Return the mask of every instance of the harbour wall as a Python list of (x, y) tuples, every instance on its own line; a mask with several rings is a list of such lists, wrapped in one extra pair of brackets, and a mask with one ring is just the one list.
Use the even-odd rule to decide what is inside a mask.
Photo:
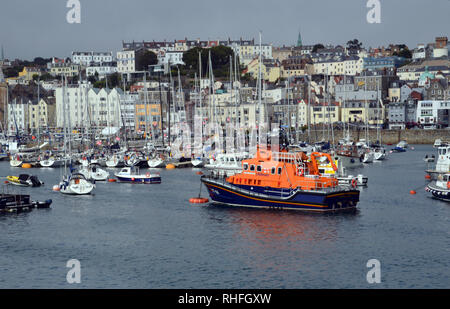
[[(450, 130), (443, 129), (437, 130), (410, 129), (406, 130), (382, 130), (378, 133), (381, 134), (382, 144), (395, 144), (404, 139), (409, 144), (434, 144), (436, 139), (440, 139), (444, 141), (450, 140)], [(351, 139), (355, 141), (365, 138), (365, 130), (351, 130), (350, 135)], [(324, 135), (322, 130), (311, 130), (310, 136), (312, 141), (321, 140), (323, 139)], [(377, 130), (369, 130), (369, 140), (374, 142), (377, 141)], [(340, 130), (334, 130), (335, 142), (343, 138), (343, 132)], [(302, 134), (300, 134), (300, 140), (307, 141), (308, 139), (308, 135), (306, 131)], [(327, 133), (325, 130), (325, 139), (327, 139)]]

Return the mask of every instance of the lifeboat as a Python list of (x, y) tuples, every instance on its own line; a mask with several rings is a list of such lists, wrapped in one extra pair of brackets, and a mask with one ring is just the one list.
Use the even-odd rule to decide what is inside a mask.
[(326, 153), (314, 152), (309, 157), (303, 153), (274, 152), (269, 150), (262, 150), (258, 149), (255, 157), (242, 161), (242, 172), (229, 177), (223, 178), (213, 174), (209, 176), (202, 176), (201, 180), (208, 190), (210, 197), (214, 203), (236, 206), (278, 209), (288, 209), (321, 212), (348, 210), (354, 210), (359, 200), (359, 191), (356, 187), (340, 186), (336, 177), (321, 174), (318, 167), (318, 160), (323, 157), (329, 161), (335, 171), (338, 169), (330, 155)]
[(449, 202), (450, 200), (450, 173), (446, 173), (448, 174), (440, 175), (438, 176), (436, 181), (434, 181), (427, 185), (428, 186), (424, 189), (433, 195), (433, 197), (442, 200)]

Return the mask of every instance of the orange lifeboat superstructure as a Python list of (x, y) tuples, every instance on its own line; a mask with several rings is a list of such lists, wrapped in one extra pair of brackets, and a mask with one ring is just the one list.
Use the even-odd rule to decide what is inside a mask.
[(299, 188), (303, 190), (314, 190), (320, 188), (332, 188), (338, 186), (338, 180), (333, 177), (325, 177), (320, 174), (318, 168), (317, 158), (322, 157), (326, 157), (331, 164), (334, 170), (338, 170), (330, 155), (326, 153), (315, 152), (311, 154), (311, 160), (302, 152), (295, 153), (279, 152), (274, 152), (267, 150), (258, 150), (256, 157), (242, 162), (243, 172), (227, 178), (227, 182), (238, 185), (249, 185), (267, 187), (290, 189)]

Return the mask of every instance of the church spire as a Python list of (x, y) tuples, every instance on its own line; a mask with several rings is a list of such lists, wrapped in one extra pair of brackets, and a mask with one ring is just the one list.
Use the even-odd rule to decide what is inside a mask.
[(300, 30), (299, 30), (297, 42), (297, 47), (301, 47), (302, 45), (302, 39)]

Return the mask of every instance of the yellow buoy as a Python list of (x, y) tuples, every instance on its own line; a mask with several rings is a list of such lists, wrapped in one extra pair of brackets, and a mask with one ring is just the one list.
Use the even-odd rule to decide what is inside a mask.
[(31, 164), (27, 163), (23, 163), (21, 167), (24, 168), (31, 168)]
[(171, 164), (167, 164), (166, 167), (166, 169), (175, 169), (176, 168), (175, 165)]

